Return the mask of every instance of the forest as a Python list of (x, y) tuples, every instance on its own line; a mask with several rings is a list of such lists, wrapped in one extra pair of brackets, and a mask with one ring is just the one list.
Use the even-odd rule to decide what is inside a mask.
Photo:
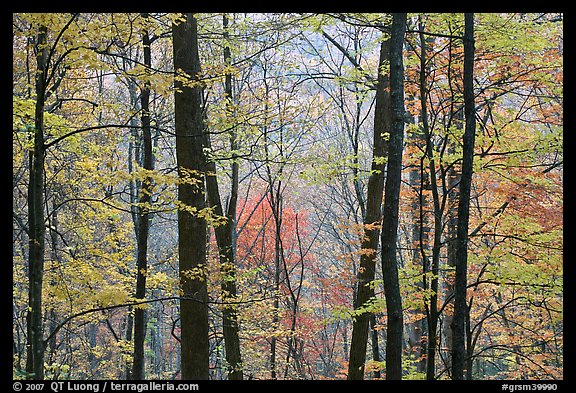
[(12, 13), (13, 166), (12, 375), (15, 380), (563, 380), (563, 13), (69, 13)]

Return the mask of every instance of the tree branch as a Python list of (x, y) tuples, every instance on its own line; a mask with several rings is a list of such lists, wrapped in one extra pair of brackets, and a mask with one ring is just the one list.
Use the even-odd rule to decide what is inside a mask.
[[(59, 324), (53, 330), (43, 342), (45, 346), (66, 324), (75, 319), (82, 316), (97, 312), (112, 310), (126, 307), (142, 305), (158, 302), (173, 300), (186, 300), (198, 302), (203, 302), (199, 300), (191, 297), (170, 296), (172, 297), (166, 297), (154, 299), (138, 301), (94, 308), (82, 311), (71, 315), (66, 318)], [(259, 299), (241, 300), (221, 302), (215, 301), (208, 301), (207, 304), (242, 304), (263, 301), (270, 299), (265, 297)]]

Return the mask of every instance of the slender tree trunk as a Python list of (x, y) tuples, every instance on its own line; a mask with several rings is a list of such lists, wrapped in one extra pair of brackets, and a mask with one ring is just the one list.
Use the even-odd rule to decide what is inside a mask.
[[(374, 362), (381, 362), (379, 347), (379, 340), (378, 331), (376, 328), (377, 321), (376, 320), (376, 314), (371, 312), (370, 317), (369, 324), (371, 335), (371, 340), (372, 358)], [(379, 368), (373, 372), (373, 379), (381, 379), (381, 372)]]
[[(151, 198), (153, 181), (148, 174), (141, 184), (140, 197), (137, 209), (137, 258), (136, 265), (137, 269), (136, 290), (135, 299), (144, 299), (146, 292), (147, 258), (150, 217), (149, 207)], [(145, 366), (144, 345), (146, 333), (146, 310), (141, 307), (134, 307), (134, 354), (131, 378), (137, 380), (145, 380)], [(153, 170), (152, 144), (149, 107), (150, 83), (146, 81), (140, 95), (143, 150), (142, 167), (147, 170)], [(150, 35), (145, 31), (142, 38), (144, 57), (144, 65), (149, 68), (151, 67)], [(146, 19), (148, 14), (143, 14), (142, 18)]]
[(404, 122), (404, 88), (403, 49), (406, 20), (406, 13), (394, 13), (393, 17), (390, 41), (390, 83), (392, 124), (390, 135), (388, 160), (386, 178), (381, 239), (382, 249), (382, 270), (388, 319), (387, 328), (386, 357), (386, 379), (393, 380), (402, 379), (403, 318), (402, 302), (399, 284), (397, 258), (396, 251), (401, 180)]
[[(272, 317), (272, 325), (275, 330), (280, 329), (280, 300), (282, 295), (280, 291), (280, 283), (283, 281), (289, 285), (289, 278), (286, 273), (284, 280), (281, 280), (282, 265), (284, 256), (284, 250), (282, 242), (283, 210), (283, 194), (284, 186), (283, 182), (284, 154), (284, 129), (282, 120), (278, 128), (278, 142), (271, 145), (268, 126), (270, 122), (265, 118), (263, 129), (265, 157), (265, 168), (268, 182), (266, 194), (274, 221), (275, 250), (274, 263), (274, 295)], [(278, 338), (276, 334), (271, 337), (270, 346), (270, 375), (273, 380), (277, 379), (278, 370), (277, 357), (279, 356), (278, 351)], [(278, 154), (279, 166), (277, 174), (272, 173), (270, 154), (270, 146), (276, 146), (278, 150)], [(267, 82), (267, 70), (264, 68), (263, 78), (265, 87), (265, 97), (264, 112), (268, 114), (269, 107), (268, 100), (270, 89)]]
[[(443, 331), (444, 349), (440, 354), (446, 371), (451, 379), (451, 361), (453, 334), (452, 333), (453, 323), (454, 272), (456, 264), (456, 241), (458, 197), (459, 193), (458, 187), (460, 182), (460, 173), (454, 169), (454, 165), (450, 165), (446, 171), (447, 187), (445, 191), (447, 195), (447, 249), (446, 251), (448, 268), (444, 278), (445, 296), (443, 308), (447, 308), (443, 315)], [(462, 107), (456, 109), (455, 91), (454, 87), (452, 66), (453, 52), (451, 43), (448, 48), (448, 58), (447, 77), (452, 99), (451, 104), (451, 117), (448, 124), (448, 130), (453, 125), (457, 130), (462, 130), (464, 122), (464, 111)], [(447, 146), (448, 155), (454, 155), (454, 143), (449, 143)]]
[[(428, 258), (426, 251), (430, 229), (427, 224), (426, 216), (424, 213), (424, 207), (428, 204), (424, 192), (425, 187), (422, 164), (421, 166), (410, 171), (408, 180), (411, 188), (418, 190), (417, 196), (412, 203), (411, 216), (411, 244), (413, 245), (412, 262), (414, 266), (422, 266), (422, 272), (426, 274), (428, 262)], [(408, 341), (410, 348), (410, 356), (414, 359), (417, 373), (425, 373), (426, 365), (425, 354), (426, 356), (425, 331), (426, 318), (422, 317), (426, 315), (426, 308), (415, 307), (407, 311), (411, 315), (410, 319), (417, 319), (415, 321), (406, 325), (408, 336)], [(425, 292), (427, 288), (427, 279), (424, 275), (422, 280), (416, 283), (418, 290)], [(413, 133), (408, 144), (420, 144), (422, 139), (421, 134)]]
[[(276, 331), (279, 329), (280, 284), (281, 261), (282, 245), (280, 240), (282, 224), (282, 207), (283, 209), (281, 190), (281, 182), (279, 179), (277, 189), (275, 194), (272, 179), (269, 187), (270, 203), (271, 209), (274, 216), (275, 228), (275, 259), (274, 282), (274, 290), (273, 313), (272, 325)], [(271, 339), (270, 365), (271, 369), (271, 379), (277, 379), (277, 338), (274, 334)], [(271, 179), (270, 174), (269, 175), (269, 179)]]
[[(127, 313), (125, 325), (126, 327), (125, 338), (127, 342), (132, 342), (133, 336), (133, 327), (134, 321), (132, 310), (133, 310), (131, 306), (127, 308)], [(126, 380), (132, 380), (132, 367), (129, 361), (127, 359), (125, 366)]]
[(464, 379), (464, 370), (466, 362), (466, 346), (465, 329), (467, 314), (467, 253), (470, 193), (473, 171), (473, 160), (475, 137), (475, 116), (473, 82), (474, 52), (474, 13), (466, 13), (464, 29), (464, 66), (463, 77), (464, 95), (465, 129), (463, 140), (463, 149), (462, 170), (458, 208), (456, 248), (455, 294), (454, 303), (453, 332), (452, 379), (459, 380)]
[[(374, 118), (374, 130), (373, 155), (371, 167), (371, 174), (369, 178), (367, 187), (366, 212), (364, 219), (364, 234), (361, 245), (360, 266), (357, 276), (358, 280), (354, 308), (356, 310), (364, 309), (374, 297), (373, 283), (375, 275), (375, 265), (380, 229), (382, 199), (383, 197), (385, 161), (388, 154), (388, 143), (386, 134), (390, 129), (390, 95), (388, 91), (389, 85), (388, 76), (379, 71), (376, 92)], [(355, 316), (353, 322), (347, 380), (362, 380), (364, 376), (369, 325), (371, 312), (365, 310)], [(389, 40), (383, 40), (380, 49), (379, 65), (383, 66), (389, 59)]]
[(28, 273), (29, 277), (28, 310), (27, 323), (29, 347), (26, 372), (33, 374), (33, 379), (40, 380), (44, 379), (44, 355), (45, 345), (43, 339), (42, 290), (44, 270), (45, 231), (44, 198), (44, 167), (45, 157), (44, 134), (44, 113), (48, 59), (48, 49), (46, 45), (47, 28), (41, 25), (37, 38), (37, 70), (35, 77), (36, 98), (34, 124), (34, 148), (29, 157), (30, 166), (29, 167), (30, 175), (28, 187), (28, 205), (29, 249)]
[[(223, 332), (225, 351), (229, 380), (243, 380), (243, 375), (238, 327), (237, 307), (233, 302), (237, 300), (235, 249), (234, 238), (235, 234), (236, 212), (238, 193), (238, 162), (232, 161), (232, 182), (225, 223), (214, 228), (219, 251), (220, 265), (222, 276), (221, 287), (223, 304)], [(220, 197), (215, 162), (207, 162), (207, 170), (206, 183), (208, 198), (215, 215), (224, 217), (224, 211)], [(232, 100), (232, 75), (228, 72), (225, 77), (225, 100)], [(224, 46), (224, 60), (226, 64), (231, 64), (230, 47)], [(228, 20), (225, 14), (223, 18), (224, 34), (226, 40), (228, 36)], [(236, 143), (235, 133), (232, 129), (231, 142), (231, 151), (236, 150)], [(206, 135), (206, 146), (210, 147), (209, 135)], [(232, 116), (232, 110), (227, 111)]]
[[(412, 249), (412, 263), (414, 267), (422, 266), (422, 273), (426, 272), (428, 264), (428, 257), (426, 253), (428, 241), (428, 233), (432, 230), (428, 227), (427, 216), (425, 209), (428, 201), (424, 192), (426, 187), (423, 165), (422, 159), (420, 165), (409, 170), (408, 177), (408, 182), (411, 189), (417, 190), (416, 196), (413, 200), (411, 205), (410, 226), (410, 242)], [(413, 360), (417, 373), (425, 373), (426, 367), (426, 337), (425, 333), (426, 329), (426, 308), (424, 304), (423, 307), (414, 307), (408, 310), (409, 318), (415, 322), (408, 322), (406, 326), (409, 350), (409, 355)], [(407, 135), (409, 139), (407, 143), (409, 145), (421, 146), (424, 139), (422, 133), (415, 132)], [(416, 283), (418, 290), (425, 292), (427, 288), (427, 278), (423, 275), (422, 280)], [(419, 122), (407, 111), (405, 114), (406, 122), (415, 125)], [(407, 102), (414, 102), (417, 98), (411, 95), (406, 98)]]
[(303, 341), (296, 336), (296, 329), (298, 318), (299, 303), (302, 286), (304, 278), (304, 261), (305, 253), (302, 247), (299, 224), (298, 215), (295, 216), (295, 223), (296, 235), (298, 242), (300, 273), (298, 285), (296, 291), (290, 282), (290, 272), (283, 254), (282, 255), (283, 269), (286, 280), (287, 288), (290, 296), (291, 320), (291, 324), (287, 344), (287, 348), (284, 375), (285, 380), (288, 375), (288, 371), (290, 363), (290, 357), (294, 358), (294, 365), (299, 379), (305, 379), (305, 374), (302, 365), (301, 358), (303, 345)]
[[(237, 307), (234, 303), (237, 299), (236, 273), (234, 243), (235, 219), (235, 207), (231, 208), (232, 204), (235, 206), (236, 202), (230, 201), (225, 223), (215, 227), (215, 233), (219, 251), (220, 267), (222, 275), (221, 287), (223, 304), (223, 333), (224, 339), (226, 360), (229, 368), (228, 373), (228, 378), (232, 380), (242, 380), (243, 376), (237, 318)], [(216, 170), (214, 162), (207, 164), (206, 188), (210, 205), (216, 216), (224, 216), (215, 170)], [(235, 187), (233, 182), (233, 188), (237, 189), (237, 181)], [(236, 196), (231, 196), (231, 200), (236, 198)]]
[(197, 22), (193, 14), (185, 14), (185, 20), (173, 25), (173, 54), (175, 72), (188, 79), (186, 84), (176, 78), (175, 85), (175, 115), (176, 155), (180, 182), (178, 186), (178, 203), (179, 269), (182, 298), (180, 302), (181, 324), (181, 367), (182, 379), (192, 379), (205, 380), (209, 379), (209, 342), (207, 277), (206, 272), (206, 245), (207, 225), (205, 220), (197, 214), (206, 207), (205, 202), (203, 141), (204, 123), (202, 111), (202, 90), (197, 76), (200, 71), (200, 62), (198, 48)]
[(439, 318), (438, 301), (439, 277), (440, 251), (441, 252), (443, 204), (441, 203), (438, 191), (438, 183), (436, 173), (436, 166), (432, 141), (432, 137), (428, 120), (427, 100), (428, 94), (427, 86), (426, 67), (427, 60), (426, 47), (427, 42), (423, 34), (420, 34), (421, 47), (420, 60), (420, 94), (421, 106), (422, 128), (426, 145), (425, 156), (428, 160), (429, 181), (429, 185), (432, 192), (434, 225), (434, 232), (432, 250), (432, 258), (430, 267), (425, 266), (425, 273), (431, 273), (429, 290), (431, 294), (429, 302), (427, 302), (427, 331), (428, 337), (426, 363), (426, 379), (435, 379), (435, 368), (436, 352), (438, 344), (437, 336), (437, 331)]
[[(55, 197), (52, 202), (52, 216), (49, 220), (50, 251), (50, 259), (52, 266), (61, 264), (61, 259), (59, 253), (60, 247), (58, 239), (59, 224), (58, 215), (58, 210), (59, 198)], [(48, 311), (49, 315), (48, 330), (50, 332), (56, 329), (58, 318), (58, 314), (54, 308), (50, 308)], [(47, 355), (49, 359), (53, 357), (57, 348), (57, 335), (55, 334), (47, 342), (48, 351)], [(57, 285), (57, 281), (53, 277), (50, 281), (50, 285), (54, 287)]]
[(470, 311), (472, 304), (472, 299), (468, 305), (466, 311), (465, 332), (466, 330), (466, 347), (465, 370), (466, 372), (465, 377), (468, 381), (473, 379), (473, 366), (474, 358), (472, 357), (474, 348), (475, 341), (471, 330), (470, 319)]
[[(138, 121), (136, 117), (130, 118), (130, 133), (131, 137), (128, 146), (128, 170), (130, 173), (134, 171), (133, 160), (139, 163), (141, 155), (141, 146), (142, 142), (138, 134)], [(130, 197), (130, 206), (131, 216), (135, 231), (136, 241), (138, 241), (139, 222), (138, 205), (138, 196), (139, 182), (131, 180), (129, 183)], [(134, 322), (134, 310), (131, 306), (127, 308), (125, 338), (127, 342), (132, 342), (133, 338)], [(131, 77), (126, 79), (130, 101), (130, 106), (136, 108), (138, 105), (137, 88), (135, 80)], [(132, 380), (132, 369), (133, 359), (126, 361), (125, 371), (127, 380)]]
[[(445, 349), (443, 358), (445, 368), (448, 370), (451, 377), (452, 360), (451, 356), (452, 352), (453, 334), (453, 323), (454, 271), (456, 264), (456, 242), (457, 216), (458, 194), (459, 196), (458, 186), (460, 182), (460, 174), (451, 166), (447, 172), (448, 196), (448, 209), (447, 236), (448, 240), (447, 249), (447, 262), (448, 272), (444, 280), (445, 294), (446, 297), (444, 303), (452, 305), (449, 312), (444, 311), (443, 322), (443, 333)], [(455, 126), (459, 129), (462, 129), (463, 117), (463, 111), (459, 110), (454, 116), (456, 122)], [(448, 150), (449, 154), (453, 153), (453, 148), (448, 145)]]

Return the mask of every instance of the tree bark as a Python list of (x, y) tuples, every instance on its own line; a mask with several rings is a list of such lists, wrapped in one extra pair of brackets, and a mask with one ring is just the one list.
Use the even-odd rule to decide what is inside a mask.
[[(374, 362), (380, 362), (381, 360), (380, 356), (379, 343), (379, 338), (378, 331), (376, 327), (377, 322), (375, 313), (371, 313), (370, 316), (369, 324), (371, 336), (371, 340), (372, 358)], [(373, 373), (373, 379), (381, 379), (381, 371), (378, 367)]]
[[(282, 217), (283, 217), (282, 181), (278, 180), (276, 191), (274, 189), (274, 181), (270, 174), (270, 170), (268, 170), (269, 182), (269, 201), (272, 213), (274, 218), (275, 230), (274, 289), (273, 313), (272, 324), (275, 330), (279, 330), (280, 326), (279, 312), (280, 300), (280, 289), (281, 253), (283, 252), (281, 240)], [(271, 379), (277, 380), (277, 343), (278, 339), (275, 333), (271, 338), (270, 361), (270, 365)]]
[(467, 281), (467, 253), (470, 195), (473, 171), (473, 160), (475, 137), (475, 116), (473, 82), (474, 52), (474, 13), (466, 13), (465, 18), (463, 44), (464, 42), (464, 60), (463, 83), (464, 96), (465, 130), (463, 138), (463, 152), (458, 211), (456, 247), (456, 261), (454, 301), (452, 370), (452, 378), (456, 380), (464, 380), (464, 371), (466, 360), (466, 344), (465, 329), (467, 314), (467, 297), (466, 293)]
[[(423, 274), (426, 273), (428, 264), (427, 246), (428, 242), (428, 234), (431, 230), (428, 225), (427, 215), (424, 210), (428, 202), (425, 194), (426, 184), (424, 171), (421, 160), (420, 166), (410, 170), (408, 181), (411, 189), (418, 190), (417, 194), (412, 203), (411, 210), (411, 222), (410, 226), (411, 242), (413, 248), (412, 255), (412, 262), (414, 267), (421, 266)], [(425, 343), (426, 339), (426, 304), (421, 307), (414, 307), (408, 311), (411, 319), (417, 319), (406, 325), (410, 355), (414, 361), (417, 373), (425, 373), (426, 365), (426, 347)], [(422, 135), (417, 133), (410, 134), (411, 139), (407, 144), (418, 144), (422, 143)], [(427, 278), (424, 274), (421, 280), (415, 284), (419, 290), (424, 292), (427, 288)], [(417, 124), (412, 119), (411, 124)]]
[[(360, 264), (357, 276), (357, 284), (354, 310), (364, 309), (374, 297), (374, 289), (372, 284), (375, 276), (375, 264), (380, 232), (381, 210), (384, 186), (385, 159), (388, 155), (388, 143), (386, 133), (390, 132), (391, 123), (390, 108), (389, 77), (379, 70), (389, 60), (389, 39), (381, 41), (378, 80), (375, 99), (373, 157), (371, 167), (371, 172), (367, 186), (366, 213), (364, 219), (364, 234), (361, 245)], [(348, 368), (347, 380), (362, 380), (364, 376), (369, 325), (371, 312), (366, 310), (354, 316)]]
[(26, 371), (31, 375), (33, 379), (44, 380), (44, 355), (45, 345), (43, 339), (42, 292), (44, 268), (45, 235), (44, 192), (44, 166), (45, 156), (44, 133), (44, 114), (48, 60), (48, 49), (46, 44), (47, 30), (46, 26), (41, 26), (37, 38), (37, 53), (36, 57), (37, 69), (35, 76), (35, 86), (36, 96), (34, 126), (34, 148), (29, 157), (29, 167), (30, 175), (28, 187), (28, 206), (29, 248), (28, 275), (29, 281), (28, 300), (29, 304), (27, 320), (28, 339), (29, 343)]
[[(221, 287), (223, 307), (222, 311), (223, 317), (223, 332), (225, 351), (229, 380), (243, 380), (243, 369), (241, 357), (237, 311), (237, 307), (232, 303), (237, 300), (235, 247), (234, 243), (236, 219), (236, 210), (238, 194), (238, 163), (232, 162), (232, 176), (230, 197), (224, 223), (215, 227), (215, 235), (219, 250), (220, 268), (222, 274)], [(224, 211), (220, 197), (215, 162), (207, 163), (206, 187), (210, 206), (214, 209), (215, 216), (224, 216)], [(228, 72), (225, 76), (225, 100), (232, 100), (232, 75)], [(226, 64), (231, 64), (230, 47), (224, 46), (224, 60)], [(236, 150), (236, 140), (234, 130), (232, 130), (231, 139), (231, 151)], [(228, 38), (228, 19), (224, 14), (223, 25), (225, 30), (224, 37)], [(206, 147), (210, 147), (209, 135), (206, 135)]]
[[(201, 84), (197, 77), (200, 70), (198, 47), (197, 21), (193, 15), (189, 13), (184, 15), (184, 21), (173, 25), (173, 46), (174, 68), (179, 77), (175, 82), (175, 116), (176, 154), (179, 178), (178, 193), (178, 232), (179, 270), (182, 298), (180, 302), (181, 324), (181, 367), (182, 379), (208, 380), (209, 376), (209, 355), (208, 302), (206, 267), (206, 244), (207, 222), (197, 214), (206, 207), (205, 202), (203, 141), (204, 123), (202, 112), (202, 93)], [(181, 77), (185, 78), (186, 82), (181, 81)]]
[[(128, 307), (127, 312), (125, 323), (126, 330), (125, 333), (125, 339), (127, 342), (131, 342), (133, 337), (133, 327), (134, 325), (133, 320), (132, 307)], [(132, 367), (129, 360), (127, 360), (125, 366), (125, 370), (126, 380), (132, 380)]]
[[(148, 242), (150, 222), (149, 206), (152, 192), (152, 179), (148, 174), (141, 184), (139, 203), (137, 209), (137, 259), (136, 263), (137, 271), (136, 291), (135, 295), (136, 301), (144, 299), (146, 292), (147, 260)], [(145, 380), (145, 368), (144, 345), (146, 333), (146, 310), (142, 307), (134, 307), (134, 357), (131, 378), (137, 380)], [(153, 161), (149, 106), (150, 88), (150, 83), (146, 80), (140, 94), (143, 150), (142, 167), (147, 170), (153, 170)], [(144, 57), (144, 65), (149, 68), (151, 64), (150, 36), (146, 30), (142, 38)], [(148, 18), (147, 14), (142, 14), (143, 19)]]
[[(460, 180), (460, 174), (451, 166), (447, 172), (448, 196), (448, 207), (447, 236), (448, 240), (447, 249), (447, 266), (448, 270), (444, 282), (445, 292), (444, 309), (451, 303), (453, 310), (454, 285), (454, 272), (456, 264), (456, 239), (457, 223), (458, 187)], [(453, 333), (453, 311), (447, 313), (445, 310), (443, 318), (443, 335), (445, 346), (443, 359), (445, 368), (449, 371), (449, 376), (451, 376), (452, 362), (451, 353), (452, 355)], [(464, 122), (463, 111), (460, 110), (454, 115), (455, 125), (458, 129), (462, 129), (462, 125)], [(449, 145), (448, 152), (453, 154), (453, 150)]]
[(398, 380), (402, 378), (403, 319), (402, 302), (399, 283), (396, 249), (398, 226), (399, 199), (401, 183), (402, 160), (404, 125), (404, 86), (403, 51), (404, 37), (406, 25), (406, 13), (394, 13), (392, 24), (390, 42), (390, 81), (392, 124), (390, 133), (389, 150), (386, 178), (381, 239), (382, 249), (382, 270), (388, 321), (387, 323), (386, 360), (386, 380)]
[[(438, 191), (438, 182), (436, 172), (436, 166), (431, 131), (429, 126), (428, 117), (427, 99), (428, 97), (426, 71), (427, 57), (426, 49), (427, 41), (422, 33), (420, 33), (420, 42), (421, 46), (420, 59), (420, 96), (421, 106), (422, 128), (426, 146), (424, 157), (428, 159), (429, 182), (429, 186), (432, 192), (434, 225), (434, 232), (432, 250), (432, 259), (429, 267), (427, 258), (423, 258), (424, 269), (424, 273), (432, 273), (430, 278), (425, 278), (425, 289), (428, 289), (428, 280), (429, 280), (430, 300), (426, 302), (427, 320), (427, 331), (428, 339), (426, 351), (426, 379), (431, 380), (435, 379), (435, 369), (436, 351), (438, 346), (437, 331), (439, 316), (438, 304), (439, 272), (442, 232), (443, 227), (442, 220), (444, 209), (444, 203), (441, 203)], [(423, 160), (421, 166), (425, 165)]]

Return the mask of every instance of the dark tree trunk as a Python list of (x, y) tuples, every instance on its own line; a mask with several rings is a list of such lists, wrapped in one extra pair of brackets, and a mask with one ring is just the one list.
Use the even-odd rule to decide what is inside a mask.
[[(281, 240), (282, 219), (283, 215), (282, 183), (280, 179), (275, 192), (274, 187), (274, 183), (268, 169), (269, 182), (269, 199), (270, 205), (274, 219), (275, 227), (275, 258), (274, 281), (274, 291), (273, 312), (272, 325), (275, 329), (279, 329), (279, 310), (281, 293), (280, 292), (281, 253), (283, 252)], [(278, 338), (274, 334), (271, 339), (270, 361), (271, 379), (277, 380), (277, 346)]]
[(181, 324), (181, 367), (182, 379), (209, 380), (209, 349), (208, 302), (206, 267), (206, 246), (207, 222), (197, 213), (206, 207), (205, 201), (203, 141), (204, 123), (202, 111), (202, 92), (201, 83), (197, 78), (200, 68), (198, 45), (197, 22), (193, 14), (185, 14), (185, 20), (173, 26), (173, 48), (174, 68), (177, 74), (188, 79), (184, 84), (178, 77), (175, 83), (175, 115), (176, 155), (180, 182), (178, 186), (178, 205), (179, 269), (182, 298), (180, 302)]
[[(236, 211), (238, 192), (238, 164), (233, 161), (232, 166), (232, 174), (231, 189), (225, 223), (214, 228), (219, 251), (220, 267), (222, 275), (221, 287), (223, 306), (222, 310), (223, 320), (223, 332), (225, 351), (229, 380), (243, 380), (243, 375), (237, 317), (237, 307), (234, 303), (237, 299), (235, 249), (234, 241), (236, 220)], [(219, 216), (224, 216), (224, 210), (221, 201), (216, 173), (216, 166), (214, 162), (208, 162), (207, 167), (206, 186), (210, 207), (214, 208), (214, 215)], [(225, 77), (225, 100), (232, 100), (232, 75), (227, 73)], [(227, 65), (231, 63), (230, 49), (227, 45), (224, 49), (224, 60)], [(223, 25), (225, 30), (224, 37), (228, 38), (228, 19), (224, 14)], [(234, 130), (232, 130), (231, 139), (231, 151), (236, 150), (236, 142)], [(206, 135), (206, 146), (210, 147), (209, 135)]]
[[(432, 137), (428, 121), (427, 100), (428, 96), (427, 85), (426, 70), (427, 58), (426, 47), (427, 41), (421, 32), (420, 37), (421, 50), (420, 57), (420, 95), (421, 107), (422, 129), (426, 145), (424, 157), (428, 159), (429, 182), (429, 186), (432, 192), (434, 225), (434, 233), (432, 249), (432, 260), (429, 267), (427, 258), (424, 258), (424, 273), (432, 273), (429, 286), (430, 292), (430, 300), (426, 302), (427, 310), (427, 329), (428, 339), (426, 351), (426, 379), (430, 380), (435, 379), (435, 369), (436, 351), (438, 346), (437, 337), (437, 332), (439, 317), (438, 303), (439, 271), (440, 256), (443, 225), (442, 224), (443, 208), (438, 191), (438, 182), (436, 174), (436, 167)], [(428, 289), (427, 279), (425, 279), (425, 289)]]
[[(381, 360), (380, 356), (379, 343), (379, 338), (378, 331), (376, 327), (377, 322), (376, 318), (376, 314), (371, 313), (369, 323), (371, 335), (372, 358), (374, 362), (380, 362)], [(379, 368), (373, 372), (374, 379), (381, 379), (381, 372)]]
[[(425, 194), (426, 187), (423, 160), (421, 160), (420, 166), (410, 170), (408, 180), (411, 188), (418, 190), (416, 197), (413, 201), (411, 208), (411, 244), (413, 245), (412, 260), (414, 267), (420, 265), (422, 268), (422, 273), (426, 273), (428, 264), (427, 246), (428, 244), (428, 234), (431, 230), (428, 225), (427, 215), (425, 211), (428, 201)], [(421, 373), (425, 373), (426, 367), (426, 327), (427, 319), (422, 317), (427, 315), (426, 304), (422, 307), (414, 307), (408, 310), (411, 319), (417, 320), (406, 325), (410, 350), (409, 354), (414, 360), (417, 372)], [(410, 134), (411, 140), (407, 143), (418, 145), (422, 143), (423, 138), (421, 134), (414, 133)], [(416, 283), (418, 290), (425, 292), (428, 286), (427, 277), (423, 275), (422, 280)], [(416, 124), (412, 120), (411, 124)]]
[(387, 325), (386, 358), (386, 379), (393, 380), (402, 379), (403, 318), (402, 302), (399, 284), (396, 250), (398, 226), (399, 199), (401, 183), (402, 160), (404, 125), (404, 89), (403, 48), (406, 20), (406, 13), (394, 13), (393, 17), (390, 41), (390, 81), (392, 124), (390, 131), (389, 151), (386, 178), (381, 239), (382, 249), (382, 271), (388, 320)]
[[(458, 188), (460, 181), (460, 174), (454, 167), (454, 165), (450, 165), (447, 169), (445, 175), (447, 186), (445, 191), (447, 200), (447, 231), (446, 264), (448, 268), (444, 278), (445, 299), (442, 308), (453, 307), (454, 287), (454, 277), (456, 262), (456, 238), (458, 198), (459, 192)], [(455, 97), (454, 80), (452, 69), (452, 44), (449, 45), (449, 63), (447, 69), (448, 73), (447, 75), (452, 99), (450, 104), (452, 114), (447, 127), (449, 130), (453, 125), (457, 130), (462, 130), (464, 126), (464, 110), (462, 105), (456, 105), (457, 101)], [(440, 353), (444, 367), (447, 371), (448, 377), (451, 377), (452, 344), (453, 338), (452, 330), (453, 326), (453, 313), (444, 313), (443, 318), (443, 323), (442, 336), (444, 344), (443, 349)], [(454, 155), (454, 143), (447, 144), (447, 155)]]
[(465, 13), (465, 19), (463, 43), (464, 47), (464, 60), (463, 83), (464, 96), (465, 130), (463, 138), (463, 153), (457, 226), (455, 287), (453, 329), (452, 379), (462, 380), (464, 376), (464, 370), (466, 362), (466, 336), (467, 300), (466, 296), (467, 286), (467, 253), (470, 195), (473, 171), (473, 160), (475, 137), (475, 116), (473, 82), (474, 52), (474, 13)]
[[(133, 319), (132, 308), (131, 306), (127, 308), (127, 313), (125, 325), (126, 327), (125, 338), (127, 342), (131, 342), (133, 337), (133, 324), (134, 326)], [(125, 366), (126, 380), (132, 380), (132, 367), (129, 361), (127, 360)]]
[[(460, 173), (455, 170), (452, 165), (447, 172), (448, 196), (448, 208), (447, 235), (448, 239), (447, 250), (447, 264), (448, 272), (444, 280), (445, 293), (444, 308), (454, 303), (454, 272), (456, 264), (456, 244), (457, 216), (458, 194), (459, 196), (458, 186), (460, 182)], [(443, 321), (443, 333), (445, 349), (442, 358), (444, 362), (444, 366), (448, 369), (448, 374), (451, 378), (452, 360), (453, 328), (453, 314), (444, 314)], [(463, 110), (459, 110), (454, 116), (455, 126), (461, 130), (464, 122), (463, 114)], [(453, 149), (449, 144), (448, 149), (449, 154), (453, 153)]]
[[(390, 100), (388, 76), (379, 71), (375, 102), (373, 156), (370, 175), (367, 187), (366, 212), (364, 219), (364, 236), (361, 244), (360, 265), (357, 276), (358, 280), (354, 308), (356, 310), (365, 308), (370, 300), (374, 298), (374, 290), (372, 285), (375, 275), (375, 264), (380, 230), (381, 212), (384, 184), (385, 159), (388, 154), (388, 141), (385, 135), (390, 129)], [(347, 380), (360, 380), (364, 379), (364, 373), (369, 326), (371, 312), (365, 311), (355, 316), (353, 322)], [(381, 42), (379, 65), (383, 65), (389, 60), (389, 39)]]
[[(136, 290), (135, 299), (144, 299), (146, 292), (147, 260), (148, 241), (150, 222), (150, 215), (149, 208), (152, 190), (152, 178), (147, 175), (141, 185), (139, 204), (137, 208), (137, 259), (136, 263), (137, 271)], [(145, 380), (145, 368), (144, 345), (146, 333), (146, 310), (141, 307), (134, 307), (134, 357), (131, 378), (137, 380)], [(153, 161), (149, 106), (150, 90), (150, 82), (145, 82), (140, 94), (143, 150), (142, 165), (145, 170), (153, 170)], [(143, 35), (144, 65), (149, 68), (151, 64), (150, 36), (146, 30)], [(142, 18), (148, 18), (147, 14), (143, 14)]]
[[(423, 273), (427, 272), (428, 261), (427, 248), (430, 231), (427, 210), (428, 199), (425, 193), (427, 186), (426, 177), (424, 171), (424, 160), (421, 158), (420, 165), (409, 170), (408, 177), (409, 188), (417, 191), (411, 205), (410, 226), (411, 243), (413, 248), (412, 253), (412, 263), (415, 268), (420, 264)], [(422, 307), (413, 307), (407, 311), (411, 320), (417, 319), (413, 322), (408, 322), (406, 326), (409, 351), (408, 355), (413, 359), (417, 373), (426, 373), (426, 305)], [(407, 135), (408, 139), (407, 145), (421, 146), (424, 141), (423, 133), (415, 132)], [(419, 290), (425, 292), (427, 288), (427, 278), (424, 274), (421, 280), (415, 283)], [(407, 111), (405, 115), (407, 123), (417, 125), (417, 120)], [(416, 97), (411, 95), (406, 98), (408, 102), (415, 103)], [(417, 27), (422, 29), (421, 25)]]
[(31, 374), (33, 379), (40, 380), (44, 379), (44, 355), (45, 345), (43, 339), (42, 290), (44, 270), (45, 231), (44, 196), (44, 166), (45, 156), (44, 133), (44, 114), (48, 60), (48, 50), (46, 43), (47, 29), (41, 26), (37, 38), (37, 71), (35, 76), (36, 98), (34, 124), (34, 149), (29, 156), (29, 167), (30, 175), (28, 187), (28, 205), (29, 249), (28, 276), (29, 280), (29, 309), (27, 318), (28, 342), (28, 354), (26, 371)]

